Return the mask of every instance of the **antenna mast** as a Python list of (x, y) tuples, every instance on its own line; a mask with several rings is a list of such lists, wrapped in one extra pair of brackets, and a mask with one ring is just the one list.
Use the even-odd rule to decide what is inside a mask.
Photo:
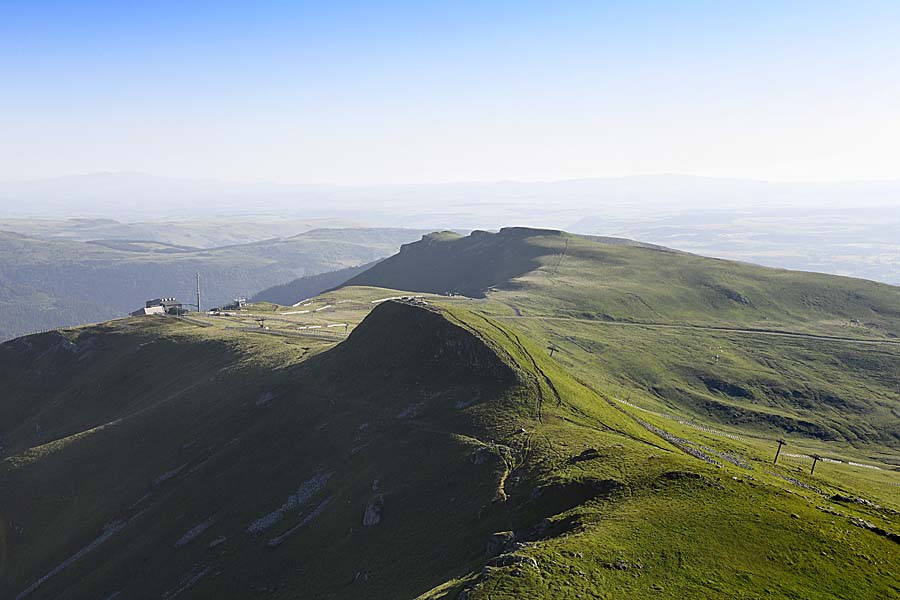
[(201, 296), (200, 279), (200, 275), (198, 271), (196, 274), (196, 282), (197, 286), (196, 295), (197, 303), (196, 301), (197, 307), (197, 311), (201, 313)]

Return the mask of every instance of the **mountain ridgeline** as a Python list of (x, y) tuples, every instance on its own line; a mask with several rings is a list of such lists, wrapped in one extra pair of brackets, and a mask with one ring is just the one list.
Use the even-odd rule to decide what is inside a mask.
[(839, 322), (859, 324), (877, 335), (900, 340), (900, 288), (847, 277), (791, 271), (703, 257), (628, 240), (568, 234), (560, 231), (505, 227), (497, 233), (475, 232), (465, 237), (450, 233), (429, 234), (419, 241), (402, 246), (400, 252), (343, 284), (347, 286), (367, 285), (441, 294), (456, 293), (481, 298), (493, 287), (505, 292), (499, 300), (513, 304), (512, 298), (520, 298), (519, 307), (532, 315), (560, 313), (594, 319), (639, 322), (744, 324), (767, 330), (800, 325), (831, 332)]
[[(636, 393), (646, 393), (667, 410), (677, 409), (722, 424), (743, 424), (769, 436), (787, 432), (855, 443), (878, 442), (900, 447), (897, 392), (900, 387), (900, 365), (896, 352), (900, 344), (900, 288), (858, 279), (777, 269), (703, 257), (624, 240), (579, 236), (558, 231), (510, 228), (494, 233), (476, 232), (466, 238), (447, 234), (427, 235), (344, 285), (381, 285), (422, 292), (457, 293), (488, 298), (481, 309), (562, 350), (559, 360), (590, 377), (601, 365), (605, 380), (613, 380)], [(868, 344), (842, 344), (841, 340), (872, 339)]]
[[(400, 252), (384, 265), (377, 265), (343, 283), (347, 286), (368, 285), (396, 289), (447, 294), (455, 293), (473, 297), (484, 297), (485, 292), (492, 286), (506, 284), (538, 267), (538, 258), (548, 253), (547, 249), (529, 242), (537, 236), (549, 236), (564, 239), (571, 237), (562, 232), (524, 228), (504, 228), (497, 234), (476, 230), (466, 237), (454, 232), (442, 232), (427, 234), (418, 242), (402, 245)], [(606, 244), (667, 250), (660, 247), (622, 239), (578, 236), (582, 239), (599, 241)]]
[[(494, 233), (430, 234), (296, 309), (261, 303), (242, 315), (151, 316), (23, 337), (0, 345), (0, 445), (0, 597), (22, 600), (101, 598), (272, 598), (465, 600), (593, 597), (718, 599), (724, 597), (885, 598), (898, 596), (900, 448), (900, 289), (849, 278), (784, 271), (706, 258), (625, 240), (577, 236), (557, 231), (511, 228)], [(775, 465), (776, 438), (788, 445)], [(264, 327), (252, 320), (265, 311)]]

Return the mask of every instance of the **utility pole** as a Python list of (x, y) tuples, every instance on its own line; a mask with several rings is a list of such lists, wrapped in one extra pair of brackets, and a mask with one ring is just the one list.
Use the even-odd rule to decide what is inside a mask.
[(200, 279), (200, 275), (198, 271), (196, 274), (196, 280), (197, 290), (196, 288), (197, 309), (198, 313), (201, 312), (201, 294)]
[(786, 444), (785, 440), (781, 438), (777, 440), (778, 444), (778, 449), (777, 449), (775, 458), (773, 464), (777, 464), (777, 461), (779, 457), (782, 446)]
[(813, 462), (810, 474), (811, 475), (813, 474), (817, 463), (821, 458), (819, 455), (815, 454), (811, 457), (813, 458)]

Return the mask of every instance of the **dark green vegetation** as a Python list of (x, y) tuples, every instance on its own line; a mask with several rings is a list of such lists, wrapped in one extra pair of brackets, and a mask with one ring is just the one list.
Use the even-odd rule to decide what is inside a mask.
[(185, 302), (195, 302), (195, 272), (201, 273), (206, 308), (230, 302), (237, 296), (249, 296), (262, 289), (301, 277), (357, 266), (390, 255), (403, 243), (421, 236), (421, 231), (397, 229), (324, 229), (311, 231), (291, 237), (209, 249), (200, 249), (156, 242), (126, 241), (121, 240), (84, 242), (32, 238), (0, 231), (0, 340), (53, 327), (74, 325), (120, 317), (142, 306), (145, 300), (156, 297), (174, 296)]
[[(762, 269), (643, 246), (587, 239), (555, 232), (516, 229), (464, 238), (442, 234), (411, 245), (352, 282), (486, 296), (384, 300), (410, 292), (351, 285), (292, 308), (260, 303), (233, 317), (145, 318), (18, 339), (0, 346), (0, 380), (7, 391), (0, 407), (5, 456), (0, 474), (0, 597), (31, 598), (186, 597), (515, 599), (522, 598), (890, 598), (900, 596), (900, 473), (896, 470), (898, 399), (897, 289), (856, 280)], [(776, 436), (788, 439), (778, 466), (772, 465)], [(417, 272), (420, 248), (434, 259), (432, 270)], [(809, 474), (814, 452), (840, 462), (822, 462)], [(476, 248), (478, 260), (455, 255)], [(447, 271), (466, 259), (469, 269)], [(267, 330), (253, 324), (263, 314)]]

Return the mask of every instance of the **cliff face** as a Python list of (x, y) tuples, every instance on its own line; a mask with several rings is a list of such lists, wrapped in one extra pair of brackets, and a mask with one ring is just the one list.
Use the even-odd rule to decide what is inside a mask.
[(472, 297), (483, 297), (488, 287), (508, 285), (510, 281), (539, 267), (537, 258), (548, 253), (547, 249), (531, 243), (530, 238), (567, 235), (559, 231), (522, 228), (505, 228), (496, 233), (476, 231), (464, 237), (443, 233), (426, 235), (419, 241), (402, 246), (398, 254), (381, 262), (365, 272), (345, 282), (344, 286), (367, 285), (405, 290), (438, 293), (457, 293)]

